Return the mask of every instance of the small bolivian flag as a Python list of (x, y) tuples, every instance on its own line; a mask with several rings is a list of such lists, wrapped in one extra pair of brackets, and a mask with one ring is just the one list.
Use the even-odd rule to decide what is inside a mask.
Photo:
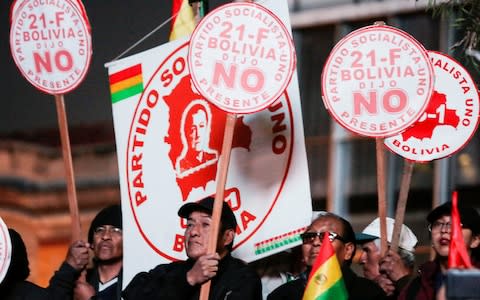
[(112, 104), (135, 95), (141, 93), (143, 90), (143, 85), (142, 68), (141, 64), (137, 64), (128, 68), (109, 75), (110, 88), (112, 100)]
[(330, 241), (329, 236), (326, 231), (323, 239), (319, 254), (316, 259), (309, 276), (302, 300), (328, 300), (326, 299), (344, 300), (348, 299), (348, 294), (343, 279), (339, 263)]
[(173, 17), (171, 30), (169, 40), (172, 41), (192, 33), (195, 27), (195, 18), (194, 13), (192, 8), (189, 4), (189, 0), (172, 0), (172, 15)]

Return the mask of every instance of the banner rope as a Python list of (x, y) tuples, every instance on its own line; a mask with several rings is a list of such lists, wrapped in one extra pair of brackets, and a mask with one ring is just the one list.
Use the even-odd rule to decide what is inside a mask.
[(176, 14), (171, 16), (143, 37), (128, 48), (119, 55), (112, 60), (111, 62), (113, 62), (123, 57), (126, 53), (130, 52), (133, 48), (137, 47), (137, 46), (156, 32), (163, 27), (168, 23), (174, 18), (178, 15), (178, 13)]
[[(108, 63), (109, 64), (121, 58), (144, 41), (156, 32), (163, 27), (173, 19), (180, 13), (178, 11), (176, 14), (171, 16), (143, 37), (133, 44), (128, 48)], [(260, 4), (266, 1), (267, 0), (258, 0), (260, 1), (255, 1), (254, 4)]]

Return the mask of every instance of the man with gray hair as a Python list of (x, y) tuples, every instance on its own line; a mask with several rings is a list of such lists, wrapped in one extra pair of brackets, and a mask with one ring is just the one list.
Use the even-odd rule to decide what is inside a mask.
[[(374, 281), (384, 290), (387, 295), (395, 298), (404, 286), (409, 282), (413, 275), (415, 258), (414, 253), (414, 249), (418, 241), (415, 235), (406, 225), (402, 224), (399, 242), (399, 247), (397, 252), (389, 250), (384, 258), (381, 257), (380, 248), (380, 225), (379, 218), (375, 218), (361, 233), (356, 233), (357, 244), (361, 246), (363, 252), (360, 258), (360, 263), (362, 267), (364, 277)], [(395, 220), (387, 217), (387, 242), (391, 242)]]
[[(358, 276), (351, 268), (351, 264), (356, 251), (355, 234), (351, 224), (344, 218), (332, 213), (327, 212), (318, 214), (312, 222), (300, 236), (302, 240), (301, 250), (306, 269), (297, 279), (288, 282), (278, 287), (268, 295), (267, 300), (302, 300), (308, 280), (313, 267), (320, 253), (325, 235), (327, 235), (337, 259), (341, 269), (341, 275), (349, 300), (380, 300), (387, 299), (383, 290), (375, 283), (368, 279)], [(333, 282), (323, 274), (315, 277), (315, 280), (321, 288), (329, 288)], [(335, 295), (329, 294), (329, 299), (336, 299)]]

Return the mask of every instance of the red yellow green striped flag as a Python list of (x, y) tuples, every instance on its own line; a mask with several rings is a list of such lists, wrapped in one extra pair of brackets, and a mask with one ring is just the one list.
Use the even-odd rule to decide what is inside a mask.
[(326, 232), (323, 239), (321, 248), (310, 273), (302, 300), (325, 300), (330, 299), (341, 300), (348, 299), (348, 294), (343, 279), (339, 263), (329, 238), (329, 236)]
[(195, 27), (195, 20), (194, 13), (192, 8), (189, 4), (189, 0), (173, 0), (172, 7), (172, 15), (173, 17), (172, 22), (172, 26), (169, 39), (171, 41), (183, 37), (192, 33)]
[(141, 93), (143, 90), (143, 85), (142, 68), (141, 64), (137, 64), (128, 68), (109, 75), (110, 88), (112, 100), (112, 104), (135, 95)]

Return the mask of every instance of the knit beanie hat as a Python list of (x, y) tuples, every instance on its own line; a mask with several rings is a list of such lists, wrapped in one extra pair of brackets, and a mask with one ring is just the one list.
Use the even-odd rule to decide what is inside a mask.
[(92, 244), (93, 240), (94, 231), (98, 226), (110, 225), (122, 229), (122, 215), (121, 206), (118, 204), (112, 205), (103, 209), (96, 215), (91, 224), (88, 234), (88, 242)]

